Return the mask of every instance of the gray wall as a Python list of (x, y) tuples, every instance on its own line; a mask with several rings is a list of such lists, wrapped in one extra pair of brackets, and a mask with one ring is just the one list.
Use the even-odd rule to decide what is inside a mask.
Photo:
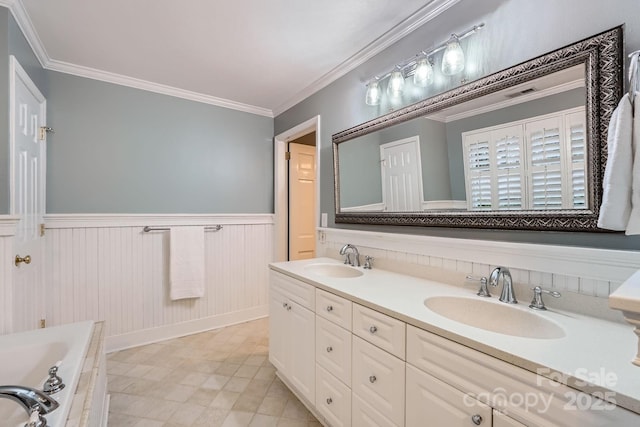
[[(372, 108), (364, 103), (366, 79), (421, 50), (446, 40), (452, 32), (464, 30), (480, 22), (486, 22), (486, 27), (468, 40), (475, 56), (476, 68), (464, 71), (461, 77), (472, 79), (500, 70), (625, 23), (625, 50), (629, 52), (640, 48), (640, 22), (636, 18), (638, 11), (638, 0), (615, 0), (611, 1), (589, 0), (540, 0), (534, 1), (512, 0), (463, 0), (456, 5), (325, 88), (275, 118), (275, 133), (279, 134), (319, 114), (322, 120), (320, 185), (321, 189), (321, 211), (329, 213), (329, 225), (334, 226), (333, 174), (331, 144), (331, 135), (389, 111), (390, 106), (384, 104)], [(588, 246), (605, 248), (640, 249), (640, 237), (626, 237), (618, 233), (574, 233), (451, 229), (432, 227), (393, 227), (340, 225), (341, 228), (360, 229), (464, 238)], [(439, 89), (446, 90), (454, 81), (439, 84)], [(415, 100), (409, 95), (403, 105)]]
[(47, 213), (273, 213), (273, 119), (60, 73), (48, 71), (48, 123), (56, 132), (48, 139)]

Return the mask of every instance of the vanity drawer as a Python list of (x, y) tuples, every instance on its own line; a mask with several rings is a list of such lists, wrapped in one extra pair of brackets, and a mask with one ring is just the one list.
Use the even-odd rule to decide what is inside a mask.
[(368, 308), (355, 304), (353, 306), (353, 333), (404, 360), (405, 358), (405, 343), (406, 323)]
[(276, 271), (270, 270), (270, 286), (285, 295), (289, 300), (297, 303), (300, 305), (313, 311), (315, 307), (315, 287), (301, 281), (292, 278)]
[(316, 289), (316, 314), (323, 317), (348, 330), (351, 330), (352, 320), (352, 302), (343, 298), (320, 289)]
[(348, 331), (320, 317), (316, 316), (316, 362), (326, 369), (347, 385), (350, 386), (351, 382), (351, 364), (352, 352), (351, 333)]
[(367, 402), (384, 416), (395, 424), (400, 426), (404, 425), (405, 401), (405, 362), (358, 337), (353, 336), (352, 387), (353, 392)]
[(353, 426), (364, 427), (399, 427), (384, 416), (377, 410), (355, 394), (352, 395), (352, 422)]
[(316, 408), (329, 422), (332, 427), (346, 427), (351, 426), (351, 389), (346, 386), (340, 381), (320, 366), (316, 364)]

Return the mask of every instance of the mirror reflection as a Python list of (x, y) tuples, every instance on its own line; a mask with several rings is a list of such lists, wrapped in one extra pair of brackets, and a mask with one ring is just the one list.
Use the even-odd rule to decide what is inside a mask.
[(589, 208), (586, 153), (586, 100), (585, 67), (584, 62), (517, 85), (343, 142), (338, 145), (339, 187), (339, 205), (342, 212), (506, 211), (585, 210)]

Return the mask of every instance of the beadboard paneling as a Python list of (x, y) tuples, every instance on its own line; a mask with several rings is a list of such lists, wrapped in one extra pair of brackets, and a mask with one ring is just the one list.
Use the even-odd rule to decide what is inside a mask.
[(13, 252), (13, 236), (0, 236), (0, 335), (9, 333), (13, 331), (13, 286), (12, 271), (13, 265), (11, 261), (15, 255)]
[[(272, 261), (273, 245), (273, 223), (259, 216), (252, 225), (251, 218), (243, 217), (243, 223), (225, 224), (222, 220), (223, 229), (217, 232), (205, 232), (205, 294), (202, 298), (171, 301), (169, 297), (169, 233), (162, 231), (144, 233), (141, 225), (129, 226), (120, 218), (116, 227), (104, 222), (93, 226), (85, 222), (76, 228), (68, 217), (60, 228), (53, 228), (47, 223), (46, 247), (47, 321), (49, 326), (84, 320), (105, 320), (106, 336), (110, 337), (210, 318), (267, 306), (268, 263)], [(162, 224), (172, 225), (169, 217)], [(183, 225), (179, 219), (175, 223)]]

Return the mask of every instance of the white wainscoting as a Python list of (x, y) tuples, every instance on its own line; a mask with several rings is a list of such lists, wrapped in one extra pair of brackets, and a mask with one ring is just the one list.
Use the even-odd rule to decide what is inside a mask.
[[(268, 315), (268, 264), (273, 258), (273, 215), (47, 215), (45, 280), (47, 291), (47, 325), (50, 326), (89, 319), (106, 321), (107, 352), (262, 317)], [(143, 226), (165, 227), (181, 225), (211, 225), (222, 224), (222, 230), (205, 232), (205, 294), (203, 298), (173, 301), (169, 300), (168, 281), (168, 231), (143, 232)]]
[(13, 271), (14, 266), (13, 261), (15, 255), (13, 247), (13, 236), (15, 235), (18, 218), (14, 216), (4, 215), (0, 215), (0, 335), (13, 332), (14, 319), (14, 315), (19, 315), (20, 311), (14, 312)]

